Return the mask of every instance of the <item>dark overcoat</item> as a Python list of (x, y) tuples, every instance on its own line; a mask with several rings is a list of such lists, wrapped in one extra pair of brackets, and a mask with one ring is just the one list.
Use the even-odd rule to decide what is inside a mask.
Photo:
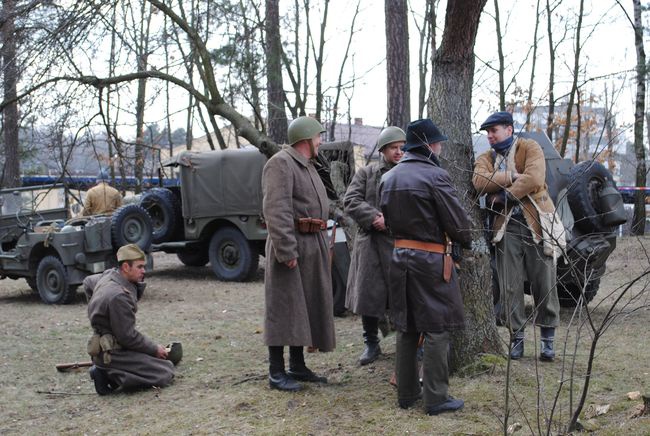
[(157, 345), (136, 329), (137, 290), (135, 285), (124, 278), (117, 269), (110, 269), (101, 274), (89, 276), (83, 281), (87, 294), (92, 295), (88, 304), (88, 314), (93, 331), (99, 335), (112, 334), (122, 349), (111, 351), (111, 362), (105, 365), (101, 354), (92, 360), (96, 366), (106, 369), (110, 379), (114, 381), (123, 389), (154, 386), (163, 387), (171, 383), (174, 376), (174, 368), (172, 362), (156, 357)]
[(381, 155), (380, 161), (366, 166), (357, 171), (345, 194), (344, 201), (344, 211), (358, 224), (358, 230), (355, 237), (347, 283), (346, 298), (346, 308), (357, 314), (381, 318), (385, 315), (388, 301), (388, 272), (393, 249), (393, 238), (385, 231), (379, 231), (373, 228), (372, 223), (380, 212), (379, 205), (379, 186), (382, 176), (394, 165), (389, 165)]
[[(384, 175), (380, 187), (380, 206), (390, 231), (395, 239), (404, 239), (445, 244), (445, 235), (466, 247), (471, 244), (471, 238), (469, 218), (459, 202), (448, 173), (437, 165), (437, 161), (413, 152), (407, 152), (398, 165)], [(395, 248), (393, 252), (390, 271), (390, 306), (396, 328), (403, 332), (441, 332), (464, 328), (464, 311), (455, 268), (449, 283), (443, 280), (443, 254), (413, 249)]]
[[(322, 351), (332, 351), (335, 347), (335, 337), (333, 315), (333, 301), (327, 233), (326, 229), (316, 233), (298, 233), (295, 223), (296, 219), (310, 217), (327, 221), (329, 204), (325, 188), (312, 162), (291, 147), (287, 147), (274, 155), (265, 165), (262, 178), (263, 188), (263, 212), (268, 231), (266, 246), (264, 339), (267, 346), (313, 346)], [(290, 270), (284, 263), (297, 258), (298, 266)]]

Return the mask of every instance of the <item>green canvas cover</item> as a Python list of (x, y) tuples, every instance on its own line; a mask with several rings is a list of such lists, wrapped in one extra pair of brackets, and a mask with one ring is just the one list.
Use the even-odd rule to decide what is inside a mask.
[(250, 148), (204, 152), (184, 151), (173, 158), (166, 166), (178, 166), (180, 170), (183, 217), (187, 219), (221, 216), (246, 215), (262, 215), (262, 188), (261, 181), (262, 171), (267, 159), (255, 148)]

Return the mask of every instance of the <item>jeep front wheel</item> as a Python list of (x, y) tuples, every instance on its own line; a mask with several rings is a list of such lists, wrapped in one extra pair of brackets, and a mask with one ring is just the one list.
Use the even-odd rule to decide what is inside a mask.
[(217, 230), (212, 237), (208, 249), (209, 258), (212, 269), (217, 278), (224, 281), (243, 281), (249, 278), (257, 269), (259, 261), (259, 254), (257, 250), (244, 236), (238, 229), (230, 227), (226, 227)]
[(39, 263), (36, 276), (36, 282), (39, 294), (42, 300), (48, 304), (67, 304), (71, 302), (76, 295), (76, 290), (77, 286), (71, 286), (68, 281), (68, 277), (65, 267), (57, 257), (53, 256), (45, 256)]

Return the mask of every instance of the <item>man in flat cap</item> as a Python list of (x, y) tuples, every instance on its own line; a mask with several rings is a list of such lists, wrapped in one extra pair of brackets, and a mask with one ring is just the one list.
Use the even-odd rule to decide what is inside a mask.
[[(395, 239), (389, 274), (390, 307), (397, 332), (396, 345), (396, 367), (398, 403), (401, 408), (409, 408), (423, 395), (425, 413), (432, 415), (461, 409), (465, 403), (448, 395), (448, 355), (450, 343), (450, 332), (464, 328), (464, 316), (463, 303), (451, 254), (452, 241), (467, 247), (471, 244), (470, 224), (466, 213), (462, 207), (447, 171), (441, 168), (438, 158), (443, 142), (447, 139), (429, 118), (409, 123), (403, 149), (405, 153), (400, 162), (383, 176), (380, 185), (380, 205), (386, 225)], [(421, 390), (417, 368), (417, 346), (421, 333), (424, 337), (423, 376)]]
[(535, 324), (541, 328), (541, 351), (539, 357), (541, 361), (553, 361), (555, 356), (553, 345), (555, 328), (559, 323), (559, 304), (556, 286), (556, 271), (553, 258), (544, 254), (539, 212), (554, 212), (554, 205), (549, 195), (545, 181), (546, 169), (544, 154), (539, 144), (533, 140), (513, 136), (513, 118), (509, 112), (495, 112), (479, 128), (486, 130), (491, 149), (479, 156), (476, 161), (473, 178), (473, 185), (479, 194), (488, 194), (488, 205), (491, 211), (492, 242), (496, 248), (496, 262), (500, 289), (501, 315), (511, 332), (510, 359), (520, 359), (524, 353), (524, 330), (527, 319), (524, 302), (524, 280), (529, 281), (535, 305)]
[(174, 365), (168, 359), (168, 350), (163, 346), (155, 343), (141, 333), (136, 328), (137, 301), (144, 290), (145, 254), (136, 244), (129, 244), (120, 248), (117, 252), (118, 267), (86, 278), (83, 283), (85, 293), (89, 299), (88, 314), (91, 326), (94, 332), (88, 342), (88, 351), (94, 364), (90, 371), (97, 393), (102, 396), (117, 391), (156, 386), (163, 387), (170, 384), (174, 376)]
[(361, 315), (365, 348), (359, 359), (360, 365), (366, 365), (376, 360), (381, 353), (378, 331), (380, 319), (384, 320), (388, 304), (388, 272), (393, 249), (393, 241), (386, 228), (383, 215), (379, 209), (379, 184), (382, 176), (399, 162), (403, 154), (401, 149), (406, 139), (404, 131), (397, 126), (389, 126), (382, 130), (377, 140), (380, 156), (379, 161), (368, 165), (356, 172), (348, 188), (344, 198), (345, 212), (358, 224), (358, 230), (355, 238), (347, 284), (346, 307), (353, 312)]
[(83, 216), (88, 216), (102, 214), (110, 214), (122, 205), (122, 197), (120, 193), (109, 184), (109, 178), (105, 169), (101, 169), (98, 174), (96, 180), (96, 185), (87, 191), (84, 203)]

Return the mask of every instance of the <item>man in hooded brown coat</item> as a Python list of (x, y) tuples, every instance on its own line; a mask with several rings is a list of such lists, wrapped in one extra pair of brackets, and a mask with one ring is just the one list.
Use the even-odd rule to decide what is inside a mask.
[(403, 154), (401, 149), (406, 139), (404, 131), (398, 127), (390, 126), (382, 130), (377, 141), (380, 156), (379, 161), (368, 165), (357, 171), (345, 194), (344, 203), (345, 212), (357, 223), (358, 229), (355, 239), (347, 284), (346, 299), (346, 307), (354, 313), (361, 315), (365, 348), (359, 359), (360, 365), (366, 365), (376, 360), (382, 352), (379, 345), (378, 326), (379, 320), (384, 318), (388, 303), (388, 272), (393, 249), (393, 240), (387, 230), (382, 213), (379, 208), (379, 184), (382, 176), (398, 163)]
[[(326, 383), (327, 378), (315, 375), (304, 363), (303, 346), (313, 347), (323, 351), (330, 351), (335, 348), (332, 291), (326, 224), (329, 208), (327, 193), (313, 162), (320, 144), (320, 135), (324, 130), (318, 121), (308, 117), (299, 117), (290, 124), (288, 132), (290, 146), (273, 155), (263, 169), (263, 212), (268, 231), (266, 246), (265, 292), (265, 319), (264, 340), (269, 349), (269, 383), (271, 388), (286, 391), (295, 391), (301, 389), (300, 381)], [(285, 372), (283, 350), (288, 344), (290, 353), (289, 371)]]

